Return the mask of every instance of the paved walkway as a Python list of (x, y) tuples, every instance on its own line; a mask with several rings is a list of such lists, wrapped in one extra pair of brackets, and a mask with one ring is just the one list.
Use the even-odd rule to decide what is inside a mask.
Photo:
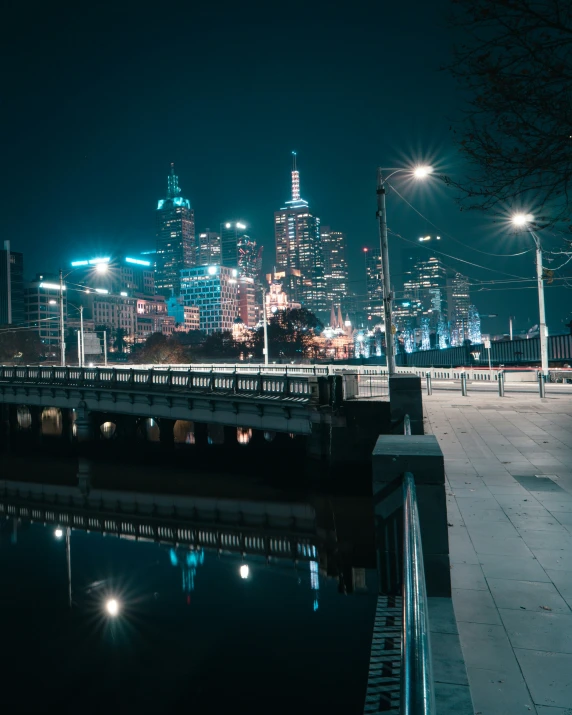
[(444, 452), (448, 487), (448, 512), (454, 609), (474, 705), (474, 712), (484, 715), (513, 715), (533, 713), (540, 715), (572, 715), (572, 396), (555, 396), (542, 400), (536, 396), (514, 396), (502, 398), (484, 394), (455, 395), (434, 393), (431, 397), (424, 396), (426, 431), (436, 435)]

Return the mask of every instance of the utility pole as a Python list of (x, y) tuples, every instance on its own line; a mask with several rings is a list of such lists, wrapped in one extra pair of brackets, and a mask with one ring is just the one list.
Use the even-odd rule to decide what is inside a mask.
[(266, 303), (265, 298), (266, 294), (264, 284), (261, 288), (262, 296), (262, 303), (263, 323), (264, 345), (264, 362), (265, 366), (268, 366), (269, 360), (267, 323), (266, 308)]
[(539, 314), (539, 319), (541, 362), (541, 369), (542, 375), (546, 377), (548, 374), (548, 354), (547, 333), (545, 311), (543, 272), (542, 250), (539, 238), (534, 231), (530, 231), (535, 241), (536, 247), (536, 266), (538, 290)]
[(83, 305), (80, 305), (80, 323), (81, 345), (80, 366), (83, 367), (85, 366), (85, 355), (84, 334), (83, 311)]
[(60, 267), (59, 274), (59, 281), (60, 293), (59, 298), (60, 306), (60, 314), (59, 318), (60, 328), (60, 363), (62, 367), (65, 367), (65, 348), (66, 350), (64, 331), (64, 306), (63, 293), (64, 289), (63, 276), (63, 272)]
[(509, 316), (509, 331), (510, 341), (514, 340), (513, 339), (513, 316)]
[(381, 168), (378, 168), (377, 177), (377, 215), (379, 227), (380, 244), (382, 265), (383, 295), (385, 326), (386, 357), (388, 373), (390, 376), (395, 374), (396, 368), (394, 349), (394, 340), (392, 318), (392, 296), (390, 280), (389, 259), (386, 206), (385, 187)]

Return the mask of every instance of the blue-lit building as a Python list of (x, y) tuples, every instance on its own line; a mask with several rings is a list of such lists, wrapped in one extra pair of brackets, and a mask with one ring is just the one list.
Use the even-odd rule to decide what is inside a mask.
[[(286, 289), (292, 300), (298, 301), (313, 312), (323, 312), (328, 310), (324, 277), (324, 263), (320, 235), (320, 219), (310, 211), (308, 202), (300, 197), (299, 171), (296, 166), (296, 156), (295, 153), (292, 174), (292, 198), (278, 211), (274, 215), (276, 250), (276, 267), (279, 272), (284, 272)], [(300, 281), (290, 279), (299, 275)]]
[(138, 254), (130, 255), (110, 253), (95, 256), (78, 258), (70, 263), (68, 282), (74, 287), (86, 287), (92, 289), (101, 288), (115, 295), (125, 292), (129, 295), (154, 296), (157, 292), (155, 288), (155, 275), (152, 257)]
[(232, 329), (239, 310), (238, 299), (238, 270), (218, 265), (200, 266), (183, 269), (180, 273), (180, 294), (185, 306), (195, 306), (199, 308), (200, 322), (200, 329), (209, 334)]
[(167, 297), (179, 295), (180, 289), (180, 270), (196, 265), (195, 231), (194, 211), (188, 199), (182, 197), (178, 182), (178, 178), (174, 172), (174, 165), (171, 164), (166, 198), (159, 200), (156, 213), (156, 268), (155, 281), (158, 293)]

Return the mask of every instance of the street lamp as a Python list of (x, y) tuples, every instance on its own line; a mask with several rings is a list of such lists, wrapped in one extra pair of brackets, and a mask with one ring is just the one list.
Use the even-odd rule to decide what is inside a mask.
[(268, 336), (267, 324), (266, 303), (266, 291), (264, 285), (261, 286), (262, 296), (262, 303), (263, 325), (264, 347), (264, 363), (267, 367), (269, 363)]
[(397, 173), (404, 172), (420, 180), (427, 178), (434, 170), (428, 165), (419, 165), (412, 168), (402, 168), (394, 169), (385, 180), (382, 173), (382, 168), (378, 168), (377, 177), (377, 215), (379, 227), (383, 282), (383, 296), (385, 327), (386, 355), (388, 375), (394, 375), (396, 371), (392, 317), (392, 294), (390, 280), (386, 206), (385, 193), (386, 195), (385, 185), (390, 177)]
[(541, 373), (545, 378), (548, 374), (548, 349), (544, 292), (542, 250), (540, 240), (538, 236), (533, 229), (534, 223), (534, 217), (530, 214), (520, 213), (516, 213), (510, 218), (515, 227), (524, 229), (528, 231), (534, 240), (536, 249), (536, 267), (538, 294), (541, 365)]
[[(64, 329), (65, 331), (64, 320), (64, 305), (63, 296), (65, 288), (64, 280), (70, 275), (81, 268), (85, 262), (81, 262), (82, 266), (77, 266), (64, 275), (61, 267), (59, 270), (59, 289), (60, 327), (60, 365), (65, 368), (65, 353), (66, 347)], [(97, 273), (103, 274), (107, 272), (109, 259), (93, 259), (91, 263)], [(81, 325), (82, 337), (81, 346), (83, 352), (83, 312), (81, 308)], [(83, 365), (83, 358), (79, 364)]]

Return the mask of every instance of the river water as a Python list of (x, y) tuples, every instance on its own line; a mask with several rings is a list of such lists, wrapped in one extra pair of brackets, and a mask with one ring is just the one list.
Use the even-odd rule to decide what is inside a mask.
[[(0, 457), (4, 492), (0, 499), (0, 540), (3, 699), (5, 707), (14, 712), (93, 713), (169, 713), (188, 711), (198, 713), (363, 713), (377, 592), (371, 499), (297, 489), (295, 493), (257, 479), (234, 478), (232, 474), (181, 473), (176, 467), (128, 466), (101, 461), (92, 468), (89, 514), (101, 511), (104, 527), (87, 528), (80, 522), (88, 507), (73, 475), (75, 462), (69, 457), (20, 449)], [(274, 548), (271, 557), (252, 548), (212, 545), (158, 536), (143, 538), (114, 533), (113, 523), (159, 523), (166, 493), (176, 506), (169, 522), (187, 533), (229, 535), (245, 531)], [(125, 516), (125, 505), (133, 498), (152, 504), (144, 515)], [(235, 511), (264, 514), (257, 524), (236, 525)], [(306, 516), (285, 521), (279, 516), (285, 508)], [(282, 543), (290, 543), (290, 551), (279, 553)], [(219, 506), (211, 513), (213, 499)]]

